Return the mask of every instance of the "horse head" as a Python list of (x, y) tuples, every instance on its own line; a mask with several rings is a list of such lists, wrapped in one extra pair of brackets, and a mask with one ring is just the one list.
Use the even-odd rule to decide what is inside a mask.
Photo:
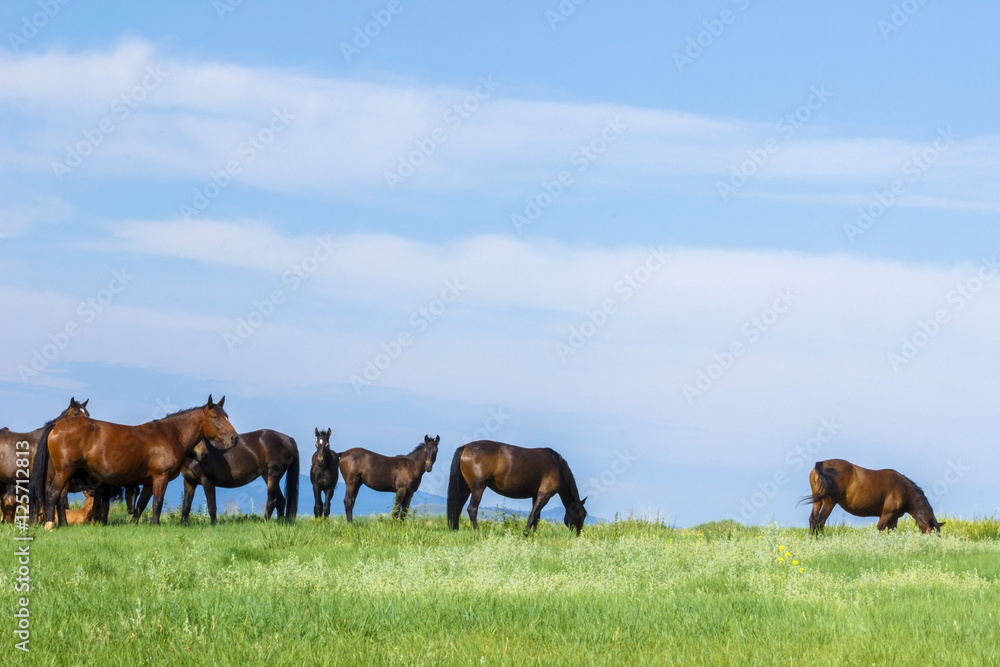
[(332, 433), (332, 429), (329, 428), (323, 432), (316, 427), (314, 430), (316, 438), (316, 445), (318, 457), (321, 462), (325, 462), (331, 452), (329, 445), (330, 437)]
[(208, 439), (221, 444), (223, 449), (229, 449), (237, 444), (239, 437), (235, 429), (229, 421), (228, 416), (224, 409), (225, 395), (216, 405), (210, 395), (206, 404), (202, 409), (203, 420), (202, 425), (204, 435)]
[(425, 435), (423, 446), (424, 446), (425, 458), (424, 468), (425, 472), (431, 472), (433, 466), (436, 460), (440, 440), (440, 436), (438, 435), (432, 440), (429, 435)]
[(71, 397), (69, 405), (61, 416), (67, 418), (80, 416), (89, 417), (90, 413), (87, 409), (87, 405), (89, 402), (89, 398), (81, 403), (76, 401), (75, 397)]
[(588, 497), (585, 497), (577, 503), (569, 503), (565, 509), (564, 524), (568, 527), (575, 528), (578, 536), (581, 532), (587, 515), (584, 505)]

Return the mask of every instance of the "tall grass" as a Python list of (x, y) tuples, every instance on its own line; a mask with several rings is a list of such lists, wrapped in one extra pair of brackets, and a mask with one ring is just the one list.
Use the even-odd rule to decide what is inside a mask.
[[(522, 537), (523, 520), (481, 521), (478, 535), (464, 521), (458, 533), (447, 531), (442, 517), (415, 517), (403, 524), (383, 518), (319, 521), (304, 518), (292, 525), (246, 517), (224, 517), (214, 529), (200, 520), (185, 528), (169, 518), (164, 526), (83, 526), (38, 533), (32, 547), (32, 662), (36, 664), (617, 664), (745, 665), (750, 664), (1000, 664), (1000, 528), (996, 520), (950, 520), (941, 535), (923, 535), (905, 521), (894, 534), (879, 534), (872, 528), (830, 526), (823, 537), (813, 539), (806, 530), (716, 522), (685, 530), (636, 520), (587, 527), (579, 539), (561, 525), (542, 523), (536, 535)], [(0, 572), (5, 610), (12, 608), (12, 565)], [(2, 655), (13, 656), (11, 639)]]

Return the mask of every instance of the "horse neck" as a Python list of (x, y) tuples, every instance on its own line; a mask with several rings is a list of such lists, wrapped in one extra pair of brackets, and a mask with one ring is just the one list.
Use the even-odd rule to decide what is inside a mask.
[(569, 508), (571, 504), (580, 503), (580, 498), (577, 486), (567, 464), (563, 461), (560, 465), (560, 487), (558, 494), (562, 502), (564, 507)]
[(179, 459), (186, 456), (196, 444), (205, 437), (201, 420), (201, 415), (199, 409), (186, 413), (181, 413), (150, 423), (153, 427), (163, 431), (168, 437), (164, 439), (175, 451)]
[(406, 456), (404, 458), (416, 465), (420, 469), (418, 474), (422, 474), (424, 469), (427, 455), (426, 450), (426, 444), (419, 446)]
[(907, 492), (911, 515), (918, 524), (926, 524), (933, 527), (936, 520), (931, 506), (924, 493), (909, 478), (905, 478), (907, 483)]

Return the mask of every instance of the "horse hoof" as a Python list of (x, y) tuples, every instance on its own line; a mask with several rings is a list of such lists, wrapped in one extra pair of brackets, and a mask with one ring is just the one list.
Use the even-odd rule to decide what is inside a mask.
[(45, 530), (50, 531), (54, 530), (56, 527), (56, 525), (54, 521), (47, 521), (49, 522), (45, 522), (44, 527)]

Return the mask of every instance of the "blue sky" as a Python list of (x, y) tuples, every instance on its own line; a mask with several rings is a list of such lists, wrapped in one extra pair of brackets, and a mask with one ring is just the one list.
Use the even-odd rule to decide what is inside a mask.
[[(543, 3), (280, 3), (61, 4), (6, 2), (0, 66), (0, 235), (0, 286), (8, 319), (1, 332), (3, 424), (27, 431), (62, 410), (70, 395), (90, 398), (94, 417), (134, 424), (224, 393), (234, 424), (241, 432), (269, 426), (293, 435), (308, 456), (314, 427), (332, 427), (334, 448), (363, 446), (386, 453), (409, 451), (427, 433), (442, 435), (442, 460), (474, 436), (558, 449), (569, 460), (596, 516), (656, 515), (683, 526), (723, 517), (804, 525), (807, 470), (816, 459), (842, 457), (871, 468), (897, 467), (924, 487), (939, 513), (993, 515), (1000, 503), (988, 471), (997, 464), (996, 409), (1000, 163), (996, 29), (1000, 10), (994, 3), (877, 2)], [(423, 490), (444, 492), (444, 464)]]

